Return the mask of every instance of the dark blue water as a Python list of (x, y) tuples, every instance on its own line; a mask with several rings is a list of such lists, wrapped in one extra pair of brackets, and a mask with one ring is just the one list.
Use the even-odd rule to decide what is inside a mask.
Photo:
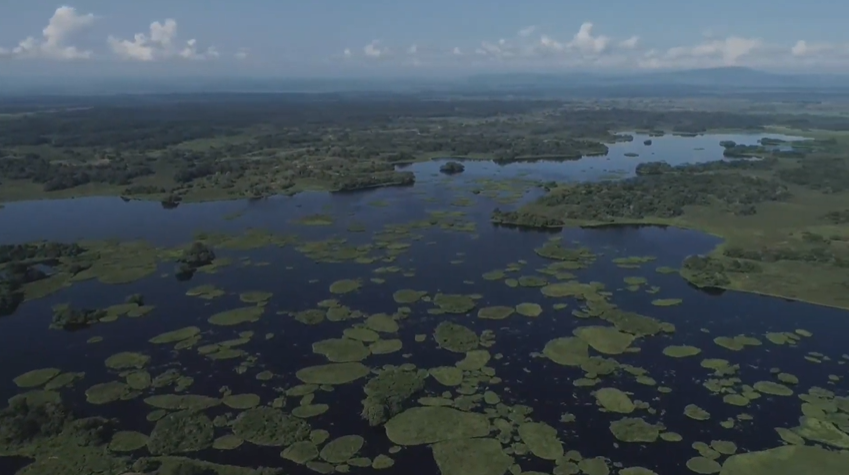
[[(654, 138), (651, 146), (642, 145), (647, 135), (634, 134), (634, 141), (609, 144), (608, 156), (569, 161), (543, 161), (502, 165), (487, 161), (465, 161), (466, 172), (449, 177), (439, 173), (440, 160), (414, 164), (404, 168), (416, 174), (417, 183), (412, 192), (407, 188), (389, 188), (349, 194), (304, 193), (291, 197), (277, 197), (256, 201), (228, 201), (182, 205), (165, 211), (159, 203), (131, 201), (127, 202), (114, 197), (101, 197), (9, 203), (0, 211), (0, 244), (41, 240), (118, 239), (140, 239), (163, 245), (176, 245), (191, 239), (200, 229), (235, 233), (248, 228), (259, 228), (285, 233), (297, 217), (330, 211), (343, 221), (352, 216), (371, 225), (411, 219), (411, 209), (421, 217), (429, 209), (445, 209), (455, 197), (471, 198), (470, 189), (494, 180), (513, 183), (526, 192), (523, 202), (540, 195), (539, 190), (528, 187), (530, 182), (591, 180), (632, 176), (638, 163), (650, 161), (666, 161), (672, 164), (695, 163), (722, 159), (721, 141), (732, 140), (740, 144), (755, 144), (764, 135), (721, 134), (692, 137), (667, 136)], [(481, 206), (488, 207), (499, 203), (481, 197)], [(770, 134), (766, 137), (791, 140), (795, 137)], [(376, 202), (392, 203), (389, 207), (374, 206)], [(624, 157), (627, 152), (639, 153), (639, 157)]]
[[(395, 313), (394, 291), (405, 288), (447, 293), (482, 294), (477, 307), (539, 302), (544, 314), (534, 319), (515, 315), (504, 321), (480, 321), (473, 316), (428, 315), (429, 303), (417, 302), (398, 333), (405, 347), (395, 354), (370, 356), (365, 363), (373, 367), (410, 362), (422, 368), (453, 364), (461, 357), (437, 348), (432, 339), (416, 344), (415, 334), (431, 334), (438, 323), (449, 319), (478, 330), (494, 330), (497, 343), (489, 351), (504, 357), (490, 362), (504, 382), (491, 388), (507, 403), (533, 406), (532, 418), (556, 426), (567, 448), (578, 450), (586, 457), (603, 456), (627, 466), (646, 466), (662, 474), (683, 472), (685, 460), (698, 454), (687, 447), (695, 441), (732, 440), (743, 450), (758, 450), (780, 445), (773, 428), (796, 426), (800, 412), (798, 399), (765, 396), (745, 408), (730, 407), (700, 385), (711, 372), (698, 366), (702, 358), (725, 358), (741, 366), (739, 375), (746, 384), (773, 379), (768, 370), (775, 367), (800, 377), (799, 390), (819, 385), (846, 395), (847, 382), (829, 383), (827, 375), (847, 373), (840, 361), (849, 340), (849, 312), (735, 292), (705, 293), (690, 286), (677, 276), (656, 273), (656, 266), (678, 266), (687, 255), (708, 252), (719, 243), (715, 237), (675, 228), (625, 227), (590, 230), (568, 229), (560, 233), (564, 242), (590, 247), (599, 257), (593, 266), (574, 272), (582, 282), (602, 281), (619, 307), (675, 324), (675, 334), (642, 338), (633, 344), (640, 352), (617, 356), (615, 360), (643, 368), (662, 386), (672, 387), (672, 394), (662, 394), (625, 373), (604, 377), (602, 384), (632, 392), (632, 399), (648, 402), (657, 414), (638, 411), (635, 415), (684, 435), (684, 443), (614, 444), (608, 425), (620, 417), (598, 411), (589, 388), (575, 388), (572, 383), (584, 373), (534, 357), (552, 337), (570, 336), (575, 327), (605, 323), (575, 318), (570, 312), (581, 307), (575, 299), (548, 299), (535, 288), (508, 288), (503, 282), (482, 280), (482, 273), (522, 260), (528, 261), (516, 275), (529, 275), (549, 262), (532, 252), (553, 235), (491, 226), (487, 218), (496, 201), (469, 193), (468, 185), (481, 177), (498, 178), (490, 163), (469, 163), (463, 176), (439, 176), (437, 163), (413, 165), (419, 180), (414, 188), (397, 188), (342, 195), (310, 194), (259, 201), (192, 204), (165, 211), (157, 204), (106, 198), (18, 203), (0, 211), (2, 242), (119, 238), (149, 240), (164, 247), (183, 244), (199, 231), (239, 233), (252, 227), (301, 236), (305, 240), (345, 237), (361, 243), (386, 225), (421, 220), (431, 211), (463, 211), (476, 226), (474, 233), (415, 228), (411, 247), (390, 264), (314, 263), (293, 247), (218, 252), (236, 262), (215, 275), (197, 274), (189, 283), (158, 274), (128, 285), (110, 286), (88, 281), (24, 305), (13, 315), (0, 320), (0, 398), (18, 393), (11, 379), (28, 370), (45, 367), (87, 372), (85, 379), (62, 395), (85, 414), (119, 417), (122, 427), (148, 433), (154, 425), (144, 419), (147, 409), (140, 399), (95, 407), (84, 404), (84, 390), (94, 384), (116, 379), (102, 364), (109, 355), (122, 351), (142, 351), (152, 356), (151, 374), (175, 365), (196, 381), (188, 392), (215, 396), (223, 385), (237, 392), (255, 392), (268, 404), (280, 389), (297, 384), (295, 370), (325, 361), (311, 352), (311, 342), (339, 336), (353, 321), (306, 326), (281, 313), (315, 308), (320, 300), (336, 297), (344, 304), (367, 313)], [(359, 419), (362, 380), (327, 393), (318, 391), (315, 402), (331, 404), (331, 411), (309, 420), (313, 427), (329, 430), (333, 436), (361, 434), (369, 441), (362, 454), (371, 458), (391, 447), (381, 428), (370, 428)], [(167, 345), (154, 347), (146, 342), (152, 336), (189, 325), (202, 327), (205, 344), (235, 338), (240, 331), (253, 330), (257, 335), (243, 348), (258, 358), (256, 364), (240, 375), (234, 371), (240, 360), (209, 362), (191, 349), (175, 352)], [(144, 318), (125, 318), (73, 333), (48, 330), (52, 306), (61, 302), (94, 309), (118, 303), (135, 292), (157, 308)], [(212, 327), (205, 319), (217, 312), (241, 306), (237, 294), (255, 289), (274, 293), (260, 322), (232, 327)], [(734, 352), (713, 344), (713, 337), (745, 334), (760, 336), (769, 331), (791, 331), (801, 327), (815, 334), (794, 348), (765, 345)], [(279, 449), (244, 446), (233, 452), (208, 450), (193, 457), (247, 466), (281, 466), (289, 473), (312, 473), (279, 458)], [(396, 465), (384, 473), (437, 473), (427, 447), (414, 447), (394, 455)], [(648, 148), (637, 135), (629, 146), (660, 150), (669, 142), (680, 149), (728, 140), (747, 143), (738, 136), (699, 138), (656, 137)], [(213, 302), (184, 296), (187, 288), (210, 283), (229, 292)], [(335, 297), (327, 289), (334, 280), (363, 277), (365, 284), (358, 292)], [(697, 358), (672, 359), (661, 354), (663, 347), (688, 343), (704, 350)], [(324, 212), (337, 217), (333, 226), (311, 227), (296, 224), (298, 217)], [(623, 269), (610, 262), (616, 257), (653, 256), (657, 259), (636, 269)], [(694, 403), (712, 412), (709, 421), (695, 422), (683, 415), (684, 406)], [(517, 459), (524, 470), (552, 471), (552, 463), (528, 457)], [(721, 428), (718, 422), (745, 412), (755, 418), (730, 430)], [(524, 168), (578, 166), (579, 162), (516, 165), (516, 172), (500, 178), (516, 179)], [(625, 276), (646, 276), (649, 285), (637, 291), (625, 290)], [(372, 273), (385, 264), (415, 271), (413, 276)], [(833, 359), (816, 365), (803, 358), (809, 350), (824, 353)], [(683, 298), (680, 306), (656, 307), (650, 302), (658, 298)], [(277, 376), (265, 383), (253, 376), (267, 368)], [(351, 222), (366, 225), (366, 234), (345, 231)], [(429, 380), (426, 393), (437, 395), (446, 389)], [(450, 206), (458, 196), (473, 200), (472, 206)], [(14, 461), (0, 461), (0, 473), (12, 473)], [(239, 265), (240, 258), (271, 263), (267, 266)], [(577, 415), (574, 423), (558, 422), (565, 411)], [(567, 310), (552, 310), (554, 302), (569, 303)], [(655, 295), (643, 291), (652, 284), (661, 288)], [(91, 336), (103, 336), (101, 343), (85, 343)], [(383, 284), (369, 282), (369, 277), (386, 278)], [(160, 272), (171, 273), (172, 265), (165, 263)], [(209, 415), (227, 412), (217, 407)]]

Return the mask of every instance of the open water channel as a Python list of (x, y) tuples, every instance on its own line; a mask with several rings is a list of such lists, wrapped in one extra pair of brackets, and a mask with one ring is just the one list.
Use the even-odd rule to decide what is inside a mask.
[[(570, 161), (502, 165), (468, 161), (464, 173), (448, 177), (439, 173), (440, 160), (412, 165), (417, 185), (348, 194), (309, 193), (263, 200), (189, 204), (166, 210), (156, 203), (99, 198), (11, 203), (0, 211), (0, 244), (40, 240), (144, 240), (164, 248), (185, 245), (200, 231), (238, 235), (254, 228), (296, 237), (291, 244), (248, 249), (216, 248), (217, 256), (234, 262), (213, 273), (197, 273), (189, 282), (174, 279), (172, 263), (162, 263), (155, 274), (122, 286), (86, 281), (25, 304), (0, 323), (0, 397), (7, 398), (33, 388), (18, 388), (12, 379), (32, 369), (52, 368), (86, 375), (58, 392), (82, 414), (117, 418), (121, 430), (151, 435), (158, 424), (146, 399), (152, 395), (189, 394), (221, 398), (228, 394), (254, 394), (265, 407), (290, 390), (282, 411), (288, 414), (295, 408), (328, 405), (326, 411), (302, 419), (314, 430), (327, 430), (331, 440), (353, 434), (365, 442), (356, 453), (340, 460), (326, 454), (295, 461), (281, 457), (282, 444), (256, 444), (231, 422), (249, 408), (227, 403), (203, 411), (210, 418), (227, 414), (214, 429), (215, 439), (233, 434), (250, 440), (230, 450), (201, 443), (195, 451), (173, 451), (175, 455), (247, 467), (282, 467), (285, 473), (314, 473), (328, 470), (409, 474), (481, 475), (525, 472), (606, 474), (599, 464), (578, 461), (600, 456), (611, 474), (623, 467), (644, 467), (662, 475), (688, 473), (687, 461), (699, 456), (720, 463), (731, 454), (705, 447), (715, 441), (733, 442), (738, 452), (762, 450), (783, 444), (775, 428), (796, 428), (801, 415), (799, 395), (819, 386), (841, 397), (849, 394), (847, 347), (841, 335), (849, 334), (848, 312), (740, 293), (706, 293), (689, 286), (676, 274), (657, 271), (678, 265), (688, 255), (709, 252), (719, 240), (695, 231), (653, 227), (531, 232), (492, 226), (488, 217), (495, 206), (507, 208), (538, 195), (523, 181), (588, 180), (630, 176), (639, 161), (695, 162), (721, 159), (723, 139), (751, 145), (761, 136), (653, 137), (649, 147), (637, 133), (633, 142), (611, 144), (609, 156)], [(459, 462), (452, 436), (417, 420), (392, 434), (361, 419), (364, 384), (375, 372), (350, 382), (303, 388), (298, 369), (340, 361), (359, 362), (375, 371), (392, 364), (420, 370), (454, 366), (466, 356), (435, 341), (434, 330), (443, 322), (455, 322), (485, 337), (486, 362), (465, 367), (463, 383), (446, 385), (431, 375), (421, 389), (394, 408), (401, 418), (417, 405), (486, 414), (498, 429), (466, 436), (500, 437), (501, 453), (482, 455), (497, 462)], [(543, 286), (571, 280), (562, 269), (547, 273), (553, 261), (533, 252), (555, 238), (566, 248), (586, 247), (595, 256), (568, 272), (580, 283), (601, 283), (596, 292), (623, 312), (634, 312), (675, 328), (641, 333), (624, 346), (584, 338), (584, 356), (609, 369), (590, 372), (587, 365), (564, 364), (544, 348), (554, 339), (573, 337), (574, 329), (614, 324), (585, 314), (587, 303), (578, 298), (546, 296), (539, 285), (517, 285), (520, 275), (544, 278)], [(99, 383), (123, 381), (128, 373), (107, 368), (103, 361), (118, 352), (135, 352), (151, 357), (141, 370), (154, 376), (172, 368), (193, 381), (178, 393), (173, 387), (143, 387), (122, 400), (92, 405), (85, 391)], [(67, 303), (80, 308), (106, 308), (138, 293), (155, 309), (141, 317), (120, 319), (73, 332), (48, 329), (54, 305)], [(341, 237), (356, 245), (373, 245), (386, 230), (400, 228), (393, 242), (392, 260), (325, 262), (298, 248), (305, 243)], [(314, 353), (313, 342), (343, 338), (343, 330), (368, 327), (392, 343), (380, 350), (365, 336), (363, 356)], [(255, 291), (269, 292), (261, 318), (235, 325), (214, 325), (207, 320), (214, 314), (246, 306), (239, 294)], [(292, 314), (316, 308), (328, 298), (348, 307), (354, 316), (309, 325), (297, 320)], [(437, 293), (473, 297), (474, 308), (456, 313), (434, 311)], [(152, 344), (148, 340), (163, 333), (192, 326), (200, 330), (192, 345)], [(611, 423), (632, 418), (649, 425), (647, 440), (631, 440), (611, 430)], [(197, 349), (239, 338), (237, 357), (213, 360)], [(797, 376), (798, 383), (785, 385), (793, 394), (750, 388), (758, 382), (775, 382), (779, 372)], [(480, 308), (513, 307), (525, 303), (536, 304), (502, 319), (477, 318)], [(621, 390), (633, 405), (603, 404), (595, 394), (602, 387)], [(715, 338), (741, 335), (758, 340), (734, 349), (715, 343)], [(365, 316), (383, 313), (397, 319), (398, 329), (370, 325)], [(531, 433), (529, 427), (540, 422), (554, 429), (563, 449), (552, 449), (548, 432)], [(24, 458), (0, 458), (0, 473), (13, 473), (28, 463)], [(224, 291), (213, 300), (186, 295), (203, 284)], [(355, 280), (361, 285), (349, 293), (331, 293), (330, 285), (341, 280)], [(298, 224), (300, 217), (329, 214), (334, 222), (319, 226)], [(423, 299), (397, 303), (393, 296), (401, 289), (423, 291)], [(702, 350), (682, 358), (663, 354), (669, 346)], [(143, 444), (114, 456), (151, 456)], [(774, 344), (766, 333), (795, 334), (784, 344)], [(733, 404), (723, 400), (727, 394), (744, 394), (745, 403)], [(392, 466), (369, 465), (382, 455), (395, 461)], [(438, 215), (436, 225), (408, 225)], [(634, 265), (621, 258), (652, 257)], [(693, 464), (710, 474), (717, 465)], [(676, 305), (660, 306), (658, 300), (682, 300)], [(550, 453), (579, 452), (552, 460)], [(718, 372), (709, 361), (725, 360)], [(157, 444), (156, 455), (170, 452)], [(317, 435), (315, 449), (326, 446)]]

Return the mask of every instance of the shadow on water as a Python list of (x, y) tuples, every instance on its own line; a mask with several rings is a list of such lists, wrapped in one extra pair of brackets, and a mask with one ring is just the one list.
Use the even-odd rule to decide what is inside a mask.
[[(392, 293), (402, 288), (482, 296), (476, 307), (539, 302), (544, 311), (537, 319), (514, 315), (503, 321), (480, 320), (470, 315), (431, 315), (427, 301), (411, 304), (411, 314), (401, 322), (402, 351), (367, 358), (369, 366), (410, 363), (422, 368), (454, 364), (463, 356), (438, 348), (432, 338), (416, 343), (416, 334), (430, 335), (441, 321), (455, 321), (479, 331), (495, 331), (491, 365), (503, 382), (489, 385), (505, 403), (531, 405), (533, 418), (556, 426), (567, 448), (580, 451), (585, 457), (605, 456), (626, 466), (645, 465), (660, 473), (683, 473), (685, 460), (698, 454), (692, 449), (670, 451), (671, 443), (615, 444), (608, 425), (621, 416), (599, 411), (590, 388), (575, 388), (574, 381), (585, 376), (580, 369), (560, 366), (538, 355), (551, 338), (570, 336), (576, 327), (602, 324), (571, 315), (582, 304), (574, 299), (549, 299), (532, 287), (509, 288), (503, 281), (484, 281), (481, 274), (523, 261), (519, 275), (531, 275), (550, 262), (532, 252), (558, 232), (565, 242), (589, 247), (598, 257), (594, 265), (573, 272), (581, 282), (603, 282), (618, 307), (675, 324), (674, 334), (637, 339), (638, 352), (614, 356), (617, 361), (645, 369), (657, 385), (645, 385), (625, 373), (601, 378), (598, 387), (613, 386), (632, 393), (632, 398), (649, 404), (653, 410), (634, 413), (684, 436), (684, 448), (695, 441), (732, 440), (744, 451), (771, 448), (781, 443), (772, 428), (796, 426), (800, 414), (798, 399), (764, 395), (744, 409), (729, 405), (702, 387), (710, 372), (699, 365), (703, 358), (725, 358), (740, 366), (739, 377), (746, 383), (774, 380), (771, 367), (799, 376), (797, 392), (819, 385), (845, 395), (846, 382), (829, 382), (829, 375), (846, 373), (838, 364), (849, 329), (847, 312), (748, 294), (695, 289), (678, 276), (654, 271), (659, 266), (677, 267), (687, 255), (711, 251), (720, 241), (715, 237), (680, 228), (632, 226), (588, 229), (572, 228), (546, 233), (490, 225), (491, 198), (479, 197), (471, 206), (451, 207), (476, 224), (475, 232), (451, 232), (437, 228), (415, 229), (411, 247), (390, 264), (320, 263), (307, 258), (291, 246), (243, 251), (220, 250), (219, 257), (231, 257), (235, 263), (216, 274), (197, 274), (183, 283), (171, 275), (173, 264), (163, 264), (155, 275), (127, 285), (107, 286), (90, 280), (21, 306), (14, 315), (0, 319), (0, 398), (19, 392), (11, 379), (28, 370), (47, 367), (86, 372), (85, 379), (62, 395), (84, 414), (119, 418), (122, 429), (149, 433), (154, 424), (145, 419), (149, 409), (140, 398), (97, 407), (85, 403), (84, 391), (91, 385), (117, 379), (102, 363), (108, 356), (123, 351), (142, 351), (152, 356), (152, 375), (173, 367), (195, 380), (188, 392), (216, 396), (224, 386), (236, 393), (257, 393), (265, 404), (280, 395), (280, 389), (300, 384), (293, 374), (300, 368), (327, 362), (310, 347), (314, 341), (338, 337), (355, 322), (327, 322), (313, 326), (298, 323), (288, 313), (310, 309), (329, 297), (366, 314), (397, 312)], [(104, 239), (146, 239), (163, 246), (183, 244), (199, 231), (238, 233), (256, 227), (316, 240), (338, 235), (359, 243), (371, 235), (346, 231), (353, 222), (378, 232), (384, 225), (426, 219), (429, 211), (446, 209), (454, 197), (442, 185), (464, 179), (437, 177), (407, 189), (383, 189), (351, 194), (306, 194), (255, 201), (186, 204), (164, 212), (159, 204), (107, 198), (15, 203), (0, 211), (1, 241)], [(331, 405), (328, 412), (308, 420), (314, 428), (329, 429), (332, 435), (361, 434), (368, 440), (362, 454), (371, 457), (387, 452), (391, 445), (382, 428), (369, 428), (360, 418), (363, 385), (359, 382), (316, 393), (314, 402)], [(74, 333), (50, 330), (51, 307), (62, 302), (85, 308), (104, 308), (136, 292), (157, 308), (147, 316), (100, 324)], [(169, 345), (153, 346), (147, 340), (161, 333), (194, 324), (203, 330), (203, 344), (233, 339), (248, 329), (255, 335), (243, 348), (257, 360), (238, 373), (240, 360), (209, 361), (192, 349), (176, 351)], [(245, 445), (234, 451), (207, 451), (190, 455), (211, 461), (248, 466), (282, 466), (288, 474), (314, 473), (279, 458), (280, 449)], [(242, 306), (238, 293), (257, 290), (274, 292), (260, 321), (250, 324), (216, 328), (206, 321), (212, 314)], [(803, 327), (815, 335), (793, 347), (765, 344), (735, 352), (714, 344), (715, 337), (790, 331)], [(436, 473), (437, 468), (427, 447), (410, 447), (393, 456), (397, 464), (383, 474)], [(327, 288), (335, 280), (363, 278), (365, 286), (353, 294), (331, 295)], [(186, 297), (187, 289), (209, 283), (228, 292), (212, 301)], [(703, 352), (695, 358), (673, 359), (662, 354), (667, 345), (696, 345)], [(299, 217), (328, 212), (336, 218), (332, 225), (309, 227), (296, 224)], [(649, 255), (655, 259), (636, 268), (621, 268), (613, 258)], [(692, 421), (683, 414), (687, 404), (697, 404), (712, 414), (708, 421)], [(551, 471), (552, 463), (524, 456), (518, 460), (523, 470)], [(22, 460), (0, 458), (0, 473), (15, 473)], [(447, 389), (429, 378), (424, 394), (438, 395)], [(811, 350), (832, 356), (817, 365), (804, 358)], [(643, 276), (648, 284), (628, 290), (625, 278)], [(657, 307), (653, 299), (683, 299), (679, 306)], [(405, 272), (378, 275), (374, 269), (389, 264)], [(276, 374), (271, 381), (258, 381), (255, 376), (266, 369)], [(211, 417), (233, 411), (221, 405), (208, 412)], [(720, 428), (719, 421), (735, 419), (733, 429)], [(574, 414), (575, 422), (560, 422), (564, 413)], [(735, 420), (743, 412), (754, 417), (750, 422)], [(569, 304), (564, 310), (553, 310), (554, 302)], [(658, 386), (670, 387), (672, 393), (660, 393)], [(290, 396), (286, 408), (300, 404)], [(93, 336), (104, 338), (98, 343), (86, 342)], [(379, 275), (384, 283), (369, 281)], [(228, 430), (216, 428), (216, 437)]]

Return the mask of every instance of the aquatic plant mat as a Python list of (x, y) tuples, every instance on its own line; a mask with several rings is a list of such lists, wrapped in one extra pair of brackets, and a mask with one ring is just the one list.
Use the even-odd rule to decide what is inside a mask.
[[(819, 308), (749, 295), (712, 296), (686, 285), (674, 269), (685, 256), (636, 245), (632, 256), (604, 241), (602, 230), (550, 235), (484, 228), (490, 224), (453, 207), (433, 208), (410, 220), (377, 226), (360, 217), (308, 213), (288, 221), (293, 233), (203, 234), (195, 240), (206, 247), (161, 248), (97, 243), (83, 244), (88, 270), (68, 270), (80, 257), (67, 256), (57, 288), (23, 303), (15, 314), (0, 321), (0, 331), (9, 341), (0, 351), (8, 406), (0, 412), (0, 473), (26, 475), (133, 474), (160, 475), (245, 475), (329, 473), (441, 473), (445, 475), (605, 474), (845, 475), (849, 462), (849, 350), (837, 335), (849, 328), (838, 316), (825, 325)], [(189, 279), (174, 272), (173, 262), (195, 263)], [(492, 199), (455, 191), (441, 201)], [(687, 230), (660, 231), (687, 239)], [(379, 214), (393, 208), (372, 204)]]

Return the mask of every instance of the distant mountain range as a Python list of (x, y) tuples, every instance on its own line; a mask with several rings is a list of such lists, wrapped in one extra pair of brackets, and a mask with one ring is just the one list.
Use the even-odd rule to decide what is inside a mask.
[(816, 88), (849, 87), (849, 75), (831, 74), (796, 74), (768, 72), (744, 67), (721, 67), (715, 68), (649, 72), (586, 73), (582, 72), (559, 74), (501, 74), (479, 75), (469, 78), (470, 83), (510, 86), (581, 88), (586, 87), (649, 86), (667, 85), (718, 88)]
[(249, 92), (358, 93), (416, 93), (440, 96), (463, 95), (493, 95), (544, 96), (577, 95), (590, 97), (691, 96), (731, 93), (806, 93), (818, 95), (849, 95), (849, 75), (833, 74), (796, 74), (768, 72), (742, 67), (715, 68), (669, 71), (535, 73), (498, 73), (449, 78), (296, 78), (208, 76), (204, 77), (64, 77), (58, 82), (55, 77), (0, 76), (0, 96), (41, 94), (72, 95)]

